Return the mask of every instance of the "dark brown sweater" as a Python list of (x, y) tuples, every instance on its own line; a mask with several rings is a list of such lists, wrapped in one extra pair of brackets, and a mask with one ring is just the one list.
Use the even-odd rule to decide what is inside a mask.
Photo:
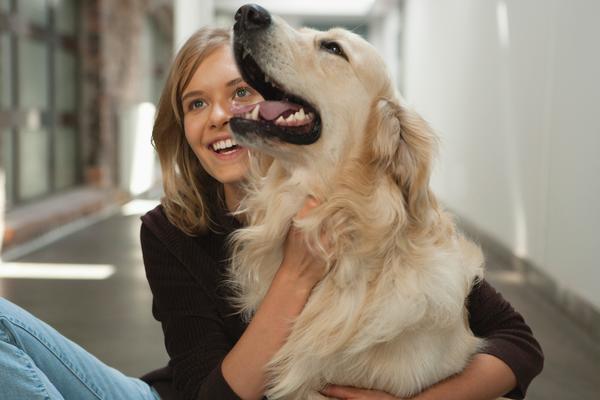
[[(223, 281), (227, 263), (227, 235), (239, 226), (235, 220), (221, 211), (215, 217), (218, 226), (222, 227), (223, 232), (210, 232), (194, 237), (185, 234), (169, 222), (161, 205), (142, 217), (141, 242), (147, 277), (153, 294), (153, 315), (162, 324), (166, 349), (170, 357), (169, 365), (142, 378), (157, 388), (163, 399), (182, 399), (239, 400), (221, 374), (221, 362), (243, 333), (245, 326), (226, 299), (228, 293)], [(515, 311), (508, 302), (485, 281), (473, 288), (468, 300), (469, 321), (473, 334), (487, 339), (487, 345), (483, 352), (493, 355), (503, 360), (515, 373), (518, 383), (517, 387), (505, 396), (514, 399), (523, 399), (529, 383), (541, 371), (543, 364), (543, 355), (540, 347), (520, 314)]]

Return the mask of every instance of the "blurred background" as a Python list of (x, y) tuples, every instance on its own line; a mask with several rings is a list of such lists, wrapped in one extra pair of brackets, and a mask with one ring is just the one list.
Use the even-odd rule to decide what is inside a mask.
[[(546, 369), (531, 387), (529, 399), (600, 399), (600, 268), (597, 251), (600, 247), (600, 75), (600, 1), (588, 0), (352, 0), (254, 1), (295, 25), (324, 29), (339, 25), (362, 35), (380, 50), (402, 95), (431, 124), (442, 140), (432, 186), (466, 231), (482, 244), (487, 258), (487, 277), (525, 317), (546, 351)], [(150, 141), (155, 107), (174, 53), (192, 32), (205, 24), (232, 26), (234, 13), (244, 0), (0, 0), (0, 240), (0, 295), (28, 309), (110, 365), (136, 376), (167, 363), (160, 326), (151, 317), (151, 295), (146, 283), (139, 245), (139, 216), (157, 204), (161, 194), (159, 169)]]

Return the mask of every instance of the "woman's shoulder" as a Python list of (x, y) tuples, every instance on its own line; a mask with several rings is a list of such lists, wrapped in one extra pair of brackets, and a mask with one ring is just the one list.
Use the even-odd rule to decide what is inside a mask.
[(200, 232), (192, 236), (183, 231), (170, 221), (164, 208), (161, 204), (140, 217), (142, 221), (141, 232), (142, 249), (144, 246), (145, 242), (152, 242), (154, 246), (159, 245), (174, 255), (185, 264), (194, 264), (198, 257), (209, 257), (217, 260), (226, 257), (227, 239), (226, 235), (216, 233), (208, 229), (204, 232)]
[(208, 282), (207, 287), (213, 286), (222, 279), (228, 258), (227, 247), (227, 240), (225, 236), (215, 234), (209, 231), (193, 236), (188, 235), (170, 222), (163, 207), (159, 205), (141, 217), (142, 223), (140, 234), (141, 245), (147, 270), (149, 269), (164, 272), (166, 265), (176, 266), (178, 271), (185, 270), (199, 282)]
[(191, 236), (186, 233), (170, 220), (163, 205), (160, 204), (139, 218), (142, 220), (142, 229), (147, 228), (156, 236), (163, 241), (166, 239), (172, 240), (173, 239), (190, 239), (202, 235)]
[(174, 227), (168, 219), (165, 212), (162, 204), (157, 205), (157, 206), (140, 217), (143, 225), (152, 230), (160, 228), (165, 228)]
[(191, 246), (196, 248), (199, 244), (193, 237), (188, 235), (171, 222), (168, 217), (162, 204), (149, 211), (140, 218), (142, 222), (141, 227), (141, 234), (142, 246), (147, 238), (151, 238), (156, 241), (173, 253), (178, 254)]

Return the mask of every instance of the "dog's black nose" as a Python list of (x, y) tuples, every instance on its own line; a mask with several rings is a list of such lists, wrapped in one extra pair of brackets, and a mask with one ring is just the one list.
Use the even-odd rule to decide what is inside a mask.
[(246, 30), (255, 30), (267, 28), (271, 23), (271, 17), (268, 11), (259, 5), (253, 4), (247, 4), (238, 9), (235, 15), (236, 28)]

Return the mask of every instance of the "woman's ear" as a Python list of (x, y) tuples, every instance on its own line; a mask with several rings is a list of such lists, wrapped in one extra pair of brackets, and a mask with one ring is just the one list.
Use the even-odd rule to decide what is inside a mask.
[(433, 158), (437, 149), (437, 138), (423, 118), (413, 111), (402, 105), (396, 100), (379, 98), (374, 106), (374, 132), (372, 132), (372, 150), (375, 161), (395, 180), (402, 191), (407, 209), (410, 218), (424, 223), (424, 212), (433, 207), (437, 207), (435, 200), (429, 189), (429, 184)]

